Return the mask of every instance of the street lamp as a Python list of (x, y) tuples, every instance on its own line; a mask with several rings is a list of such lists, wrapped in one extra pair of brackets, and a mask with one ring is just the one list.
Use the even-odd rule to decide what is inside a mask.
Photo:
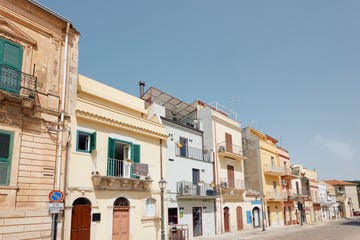
[(165, 236), (164, 221), (164, 191), (166, 187), (167, 182), (162, 178), (161, 179), (158, 183), (159, 183), (159, 187), (161, 191), (161, 240), (165, 240)]

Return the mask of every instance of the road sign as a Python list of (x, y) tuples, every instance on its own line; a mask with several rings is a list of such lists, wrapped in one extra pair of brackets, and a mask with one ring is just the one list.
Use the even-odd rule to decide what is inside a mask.
[(54, 190), (50, 192), (48, 196), (51, 203), (52, 202), (62, 202), (64, 199), (64, 194), (59, 190)]
[(49, 205), (49, 212), (52, 213), (59, 213), (61, 209), (62, 211), (64, 208), (64, 203), (50, 202)]

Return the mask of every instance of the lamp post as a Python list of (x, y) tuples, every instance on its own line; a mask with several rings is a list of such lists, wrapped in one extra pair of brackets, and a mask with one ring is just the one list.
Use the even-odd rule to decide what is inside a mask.
[(165, 236), (164, 219), (164, 191), (166, 187), (167, 182), (162, 178), (161, 179), (159, 182), (159, 187), (161, 191), (161, 240), (165, 240)]

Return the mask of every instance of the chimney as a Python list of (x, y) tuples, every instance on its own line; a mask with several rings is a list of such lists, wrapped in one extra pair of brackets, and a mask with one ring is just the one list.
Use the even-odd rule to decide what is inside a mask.
[(140, 99), (144, 94), (144, 90), (145, 82), (143, 81), (139, 81), (140, 91)]

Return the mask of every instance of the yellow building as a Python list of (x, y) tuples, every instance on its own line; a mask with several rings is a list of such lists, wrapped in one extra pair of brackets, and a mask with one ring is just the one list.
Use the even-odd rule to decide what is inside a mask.
[(251, 189), (260, 192), (264, 195), (264, 202), (265, 204), (264, 211), (266, 215), (266, 225), (269, 227), (278, 227), (284, 225), (283, 210), (283, 204), (285, 197), (282, 191), (281, 182), (281, 178), (285, 173), (285, 169), (283, 163), (280, 163), (278, 153), (278, 149), (276, 145), (277, 140), (268, 135), (264, 134), (254, 128), (248, 127), (243, 129), (243, 140), (244, 152), (247, 159), (244, 161), (245, 183), (247, 189)]
[[(76, 88), (78, 65), (78, 48), (79, 34), (68, 20), (47, 9), (33, 1), (19, 0), (2, 0), (0, 6), (0, 227), (0, 239), (50, 239), (52, 227), (56, 227), (53, 215), (49, 213), (49, 193), (53, 190), (63, 190), (62, 174), (65, 161), (62, 142), (63, 128), (70, 119), (64, 116), (71, 108), (72, 97), (76, 92)], [(57, 228), (60, 236), (61, 224), (57, 224)]]
[(161, 123), (161, 119), (157, 115), (149, 116), (144, 106), (144, 100), (115, 89), (96, 81), (80, 75), (74, 117), (71, 127), (71, 137), (68, 144), (70, 145), (66, 179), (65, 219), (64, 228), (64, 239), (123, 239), (161, 239), (161, 204), (160, 191), (158, 182), (166, 174), (161, 170), (166, 146), (166, 139), (165, 128)]

